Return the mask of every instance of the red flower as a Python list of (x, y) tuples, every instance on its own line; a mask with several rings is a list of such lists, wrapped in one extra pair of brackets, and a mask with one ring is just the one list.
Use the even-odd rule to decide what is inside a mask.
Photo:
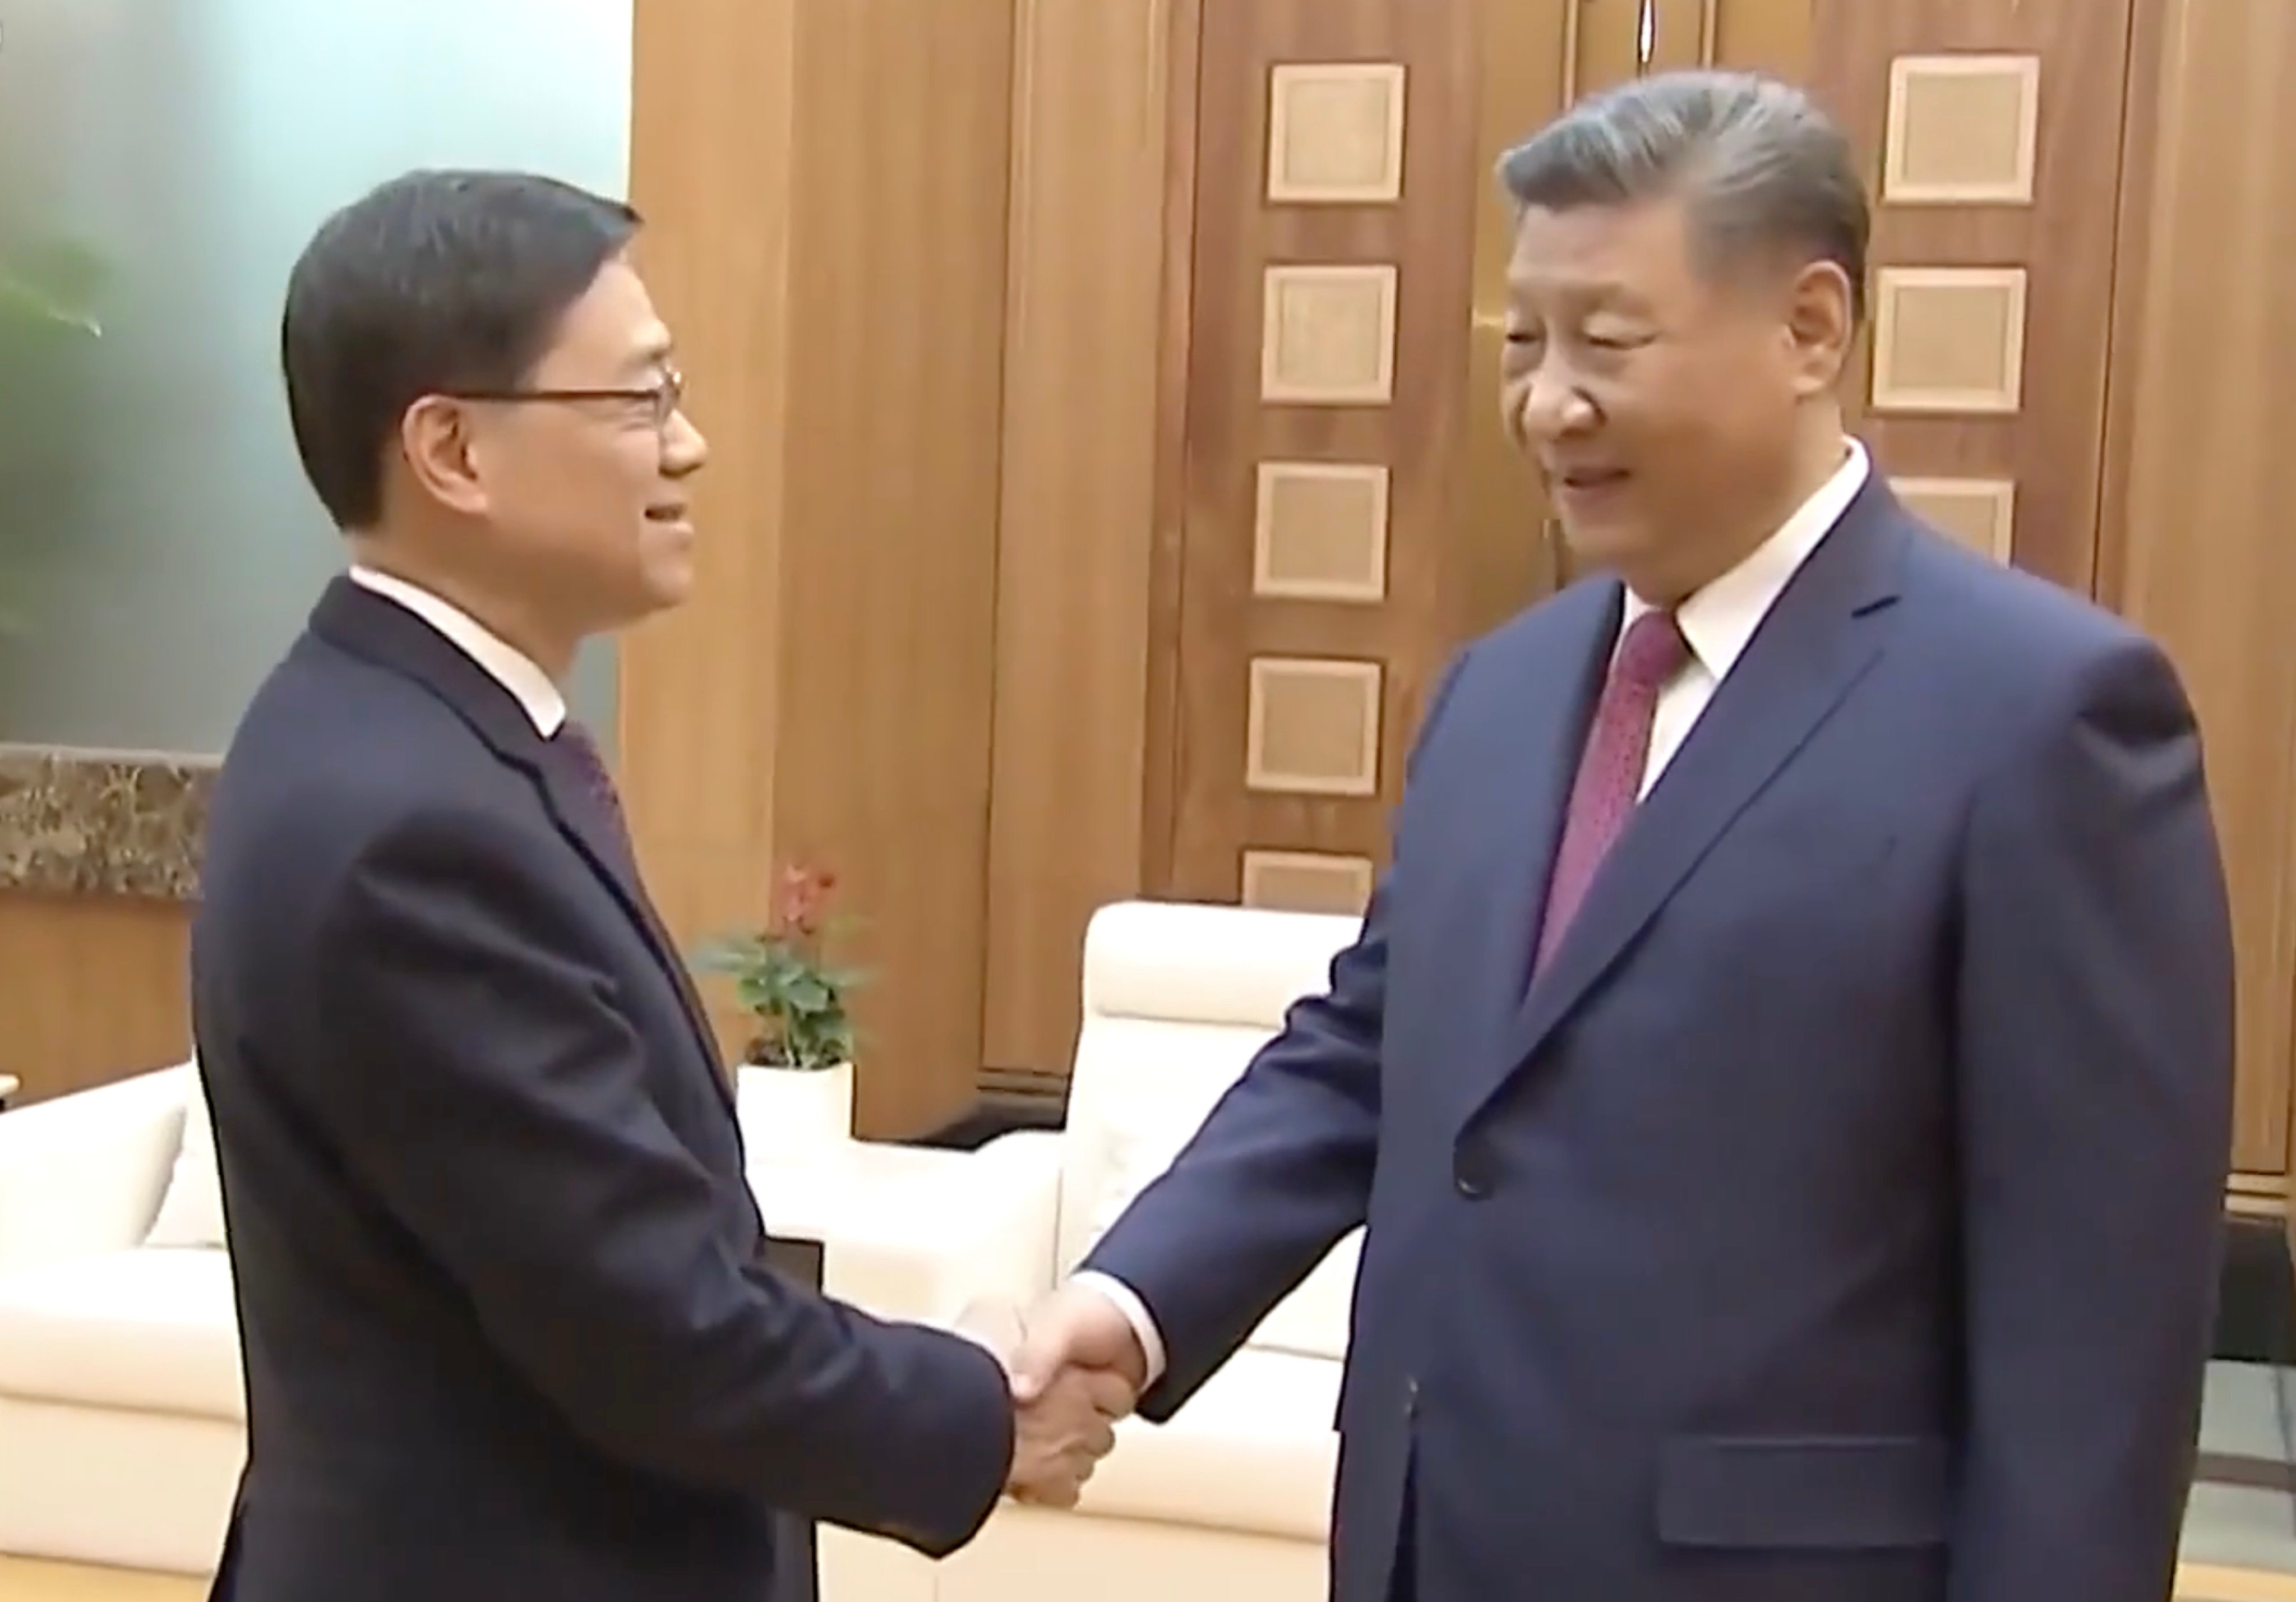
[(777, 918), (782, 930), (807, 937), (818, 932), (822, 910), (836, 881), (833, 874), (791, 864), (783, 869), (777, 907)]

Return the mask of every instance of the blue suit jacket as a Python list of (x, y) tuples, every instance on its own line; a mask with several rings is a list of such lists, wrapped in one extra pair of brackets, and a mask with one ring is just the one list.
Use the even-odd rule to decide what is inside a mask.
[(2209, 1346), (2229, 1132), (2233, 1002), (2228, 917), (2193, 714), (2163, 655), (2103, 612), (1951, 546), (1871, 483), (1784, 593), (1607, 860), (1561, 948), (1528, 990), (1532, 936), (1574, 767), (1621, 607), (1614, 580), (1581, 582), (1471, 646), (1454, 665), (1425, 716), (1385, 875), (1357, 941), (1087, 1262), (1136, 1288), (1164, 1333), (1170, 1365), (1143, 1411), (1168, 1417), (1344, 1232), (1368, 1220), (1343, 1395), (1332, 1562), (1336, 1602), (1382, 1602), (1408, 1505), (1421, 1602), (1534, 1597), (1622, 1602), (2161, 1602), (2168, 1594)]
[(245, 1356), (250, 1453), (214, 1595), (222, 1602), (770, 1602), (793, 1514), (873, 1530), (938, 1555), (970, 1539), (1000, 1496), (1013, 1431), (1005, 1376), (989, 1354), (956, 1335), (871, 1319), (784, 1281), (767, 1266), (730, 1096), (704, 1016), (612, 820), (500, 685), (409, 611), (340, 579), (250, 706), (215, 789), (193, 949), (194, 1029), (216, 1129)]

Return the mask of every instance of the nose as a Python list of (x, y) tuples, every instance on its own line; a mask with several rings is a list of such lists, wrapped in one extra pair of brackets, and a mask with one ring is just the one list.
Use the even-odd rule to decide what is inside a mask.
[(709, 455), (708, 440), (681, 407), (674, 412), (664, 430), (661, 457), (663, 472), (671, 478), (681, 477), (697, 471), (705, 464)]
[(1522, 382), (1515, 398), (1513, 417), (1510, 420), (1526, 443), (1536, 444), (1555, 441), (1586, 431), (1599, 421), (1599, 413), (1584, 390), (1547, 363), (1531, 372)]

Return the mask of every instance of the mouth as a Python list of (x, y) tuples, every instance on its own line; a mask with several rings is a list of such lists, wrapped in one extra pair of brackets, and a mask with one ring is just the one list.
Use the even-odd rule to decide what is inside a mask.
[(1546, 470), (1550, 484), (1559, 491), (1574, 496), (1591, 496), (1619, 488), (1627, 482), (1631, 475), (1625, 468), (1587, 465), (1561, 467), (1550, 465)]
[(1627, 469), (1613, 467), (1576, 466), (1549, 469), (1546, 478), (1556, 511), (1572, 524), (1601, 522), (1610, 513), (1617, 498), (1630, 483), (1633, 476)]
[(668, 527), (691, 530), (690, 505), (684, 502), (655, 504), (645, 508), (644, 516), (648, 522)]

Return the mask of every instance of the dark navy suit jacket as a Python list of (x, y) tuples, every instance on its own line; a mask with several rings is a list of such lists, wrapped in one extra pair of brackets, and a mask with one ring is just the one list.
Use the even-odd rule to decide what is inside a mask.
[(2098, 609), (1950, 545), (1870, 483), (1785, 590), (1613, 850), (1559, 949), (1526, 991), (1533, 932), (1575, 763), (1622, 608), (1615, 580), (1582, 581), (1475, 644), (1456, 662), (1424, 718), (1386, 873), (1356, 942), (1086, 1263), (1137, 1290), (1163, 1333), (1169, 1365), (1143, 1411), (1168, 1417), (1344, 1232), (1368, 1220), (1342, 1398), (1332, 1562), (1335, 1602), (1383, 1602), (1407, 1507), (1420, 1602), (1546, 1598), (1587, 1602), (2154, 1602), (2168, 1597), (2209, 1345), (2229, 1137), (2233, 1004), (2227, 910), (2192, 711), (2160, 651)]
[(976, 1531), (999, 1497), (1012, 1442), (1007, 1385), (993, 1357), (954, 1335), (872, 1321), (769, 1272), (726, 1083), (704, 1019), (609, 814), (504, 687), (398, 604), (340, 581), (251, 704), (215, 790), (193, 944), (195, 1034), (217, 1138), (244, 1351), (250, 1453), (216, 1594), (242, 1602), (771, 1602), (778, 1513), (838, 1522), (945, 1553)]

